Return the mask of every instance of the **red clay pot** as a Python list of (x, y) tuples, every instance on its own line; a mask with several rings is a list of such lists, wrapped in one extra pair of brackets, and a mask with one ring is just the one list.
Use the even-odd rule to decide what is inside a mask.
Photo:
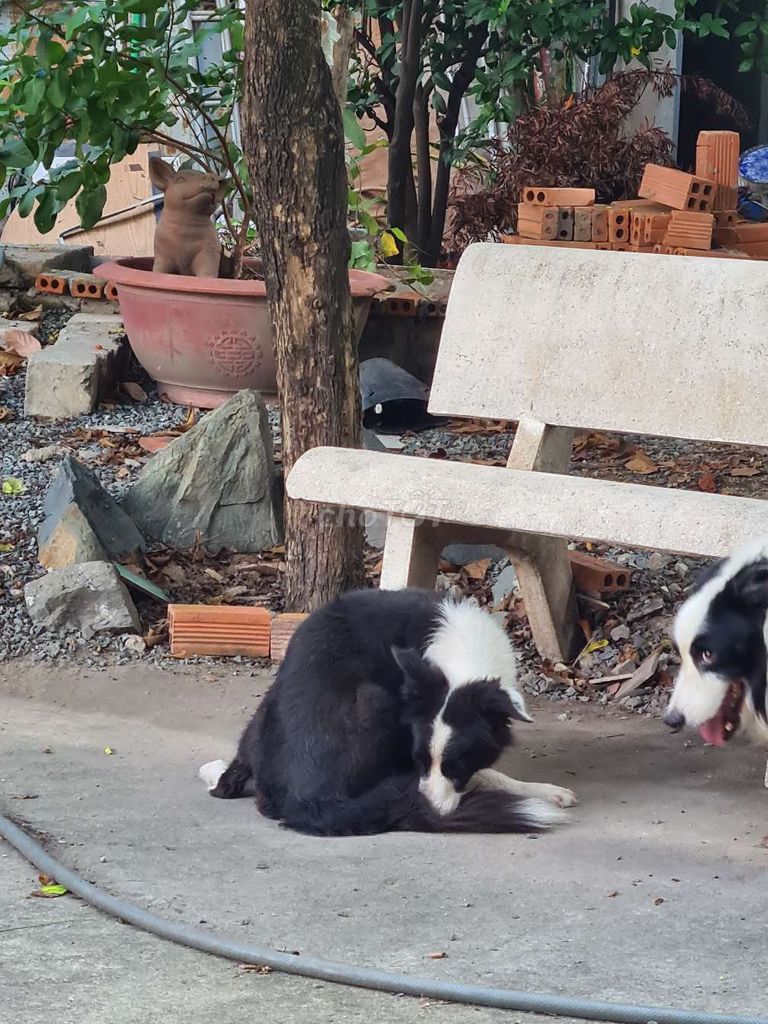
[[(176, 403), (206, 408), (216, 408), (242, 388), (254, 388), (267, 395), (276, 393), (276, 374), (273, 337), (264, 281), (255, 280), (231, 280), (153, 273), (151, 257), (123, 259), (98, 266), (93, 273), (117, 286), (120, 310), (131, 347), (145, 370), (157, 383), (160, 392)], [(391, 288), (391, 282), (379, 275), (358, 271), (349, 271), (358, 336), (362, 333), (374, 294)]]

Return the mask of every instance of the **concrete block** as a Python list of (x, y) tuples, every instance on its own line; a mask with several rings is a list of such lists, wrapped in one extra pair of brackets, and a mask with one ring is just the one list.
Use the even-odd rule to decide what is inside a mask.
[(105, 313), (81, 313), (74, 315), (62, 330), (56, 343), (31, 356), (28, 361), (25, 397), (25, 416), (44, 419), (70, 418), (90, 413), (100, 398), (108, 393), (114, 386), (125, 351), (121, 321), (113, 314)]
[(558, 209), (557, 238), (558, 241), (574, 241), (574, 207), (562, 207)]
[(593, 207), (576, 207), (574, 210), (574, 240), (586, 242), (592, 241)]
[(0, 269), (0, 286), (9, 286), (17, 288), (29, 288), (38, 276), (46, 271), (67, 270), (89, 273), (91, 269), (94, 251), (92, 246), (42, 246), (6, 245), (2, 247), (4, 260)]

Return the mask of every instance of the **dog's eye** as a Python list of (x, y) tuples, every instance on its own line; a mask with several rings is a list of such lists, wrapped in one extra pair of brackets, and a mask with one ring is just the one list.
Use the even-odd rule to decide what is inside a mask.
[(700, 653), (700, 659), (703, 665), (710, 665), (714, 660), (714, 655), (712, 651), (708, 649), (703, 649)]

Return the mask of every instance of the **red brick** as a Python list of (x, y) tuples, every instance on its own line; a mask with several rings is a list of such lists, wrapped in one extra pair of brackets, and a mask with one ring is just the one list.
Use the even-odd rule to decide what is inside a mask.
[(594, 205), (596, 196), (595, 189), (575, 188), (557, 188), (533, 186), (523, 189), (520, 202), (544, 206), (587, 206)]
[(713, 181), (715, 184), (732, 189), (737, 188), (739, 179), (738, 165), (740, 150), (740, 135), (735, 131), (703, 131), (698, 135), (696, 154), (696, 175), (701, 178)]
[(706, 212), (712, 210), (715, 204), (715, 184), (711, 181), (700, 178), (675, 169), (652, 164), (647, 164), (640, 188), (640, 195), (674, 209), (692, 212)]

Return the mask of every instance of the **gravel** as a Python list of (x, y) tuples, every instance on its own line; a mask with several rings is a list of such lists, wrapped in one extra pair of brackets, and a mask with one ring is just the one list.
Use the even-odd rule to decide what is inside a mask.
[[(143, 456), (110, 463), (103, 460), (111, 454), (105, 443), (120, 443), (127, 435), (113, 431), (134, 428), (136, 437), (176, 427), (184, 420), (189, 410), (159, 401), (151, 382), (135, 367), (126, 374), (126, 380), (138, 380), (150, 396), (147, 402), (131, 402), (125, 395), (101, 406), (95, 413), (72, 420), (41, 423), (23, 418), (25, 375), (23, 371), (11, 377), (0, 377), (0, 405), (10, 409), (14, 418), (0, 422), (0, 480), (21, 479), (26, 490), (18, 496), (0, 495), (0, 661), (27, 654), (41, 660), (87, 651), (86, 664), (94, 664), (102, 653), (121, 652), (119, 657), (127, 661), (132, 652), (123, 648), (123, 639), (99, 636), (87, 641), (76, 633), (66, 636), (36, 630), (27, 615), (23, 599), (23, 584), (45, 572), (37, 561), (36, 530), (42, 520), (42, 503), (51, 478), (65, 454), (70, 451), (96, 471), (103, 485), (118, 499), (144, 464)], [(42, 320), (49, 337), (69, 319), (68, 311), (54, 311)], [(45, 461), (27, 461), (24, 455), (42, 449), (51, 449)]]
[[(37, 660), (76, 658), (90, 666), (143, 658), (157, 660), (169, 657), (166, 644), (147, 647), (141, 637), (98, 635), (88, 640), (75, 633), (64, 636), (34, 630), (23, 604), (23, 584), (43, 572), (36, 560), (36, 529), (49, 479), (67, 450), (95, 469), (105, 487), (119, 499), (149, 456), (132, 446), (126, 427), (140, 431), (134, 437), (175, 428), (186, 419), (189, 410), (160, 401), (151, 383), (135, 365), (126, 378), (139, 381), (148, 394), (147, 402), (135, 403), (123, 396), (103, 405), (95, 414), (70, 421), (40, 424), (23, 419), (24, 373), (0, 380), (0, 406), (7, 406), (16, 416), (0, 423), (0, 478), (19, 477), (27, 489), (17, 497), (0, 496), (0, 545), (13, 545), (12, 550), (0, 554), (0, 661), (26, 654)], [(593, 544), (589, 552), (627, 567), (632, 575), (630, 590), (606, 596), (580, 595), (581, 613), (591, 635), (579, 657), (566, 666), (544, 663), (535, 651), (517, 588), (509, 589), (515, 575), (506, 556), (495, 557), (478, 580), (459, 567), (443, 564), (437, 585), (450, 593), (473, 596), (505, 624), (520, 655), (520, 679), (526, 693), (570, 704), (614, 702), (628, 714), (656, 715), (663, 709), (678, 661), (669, 634), (675, 611), (692, 587), (704, 561), (660, 552), (630, 551)], [(702, 471), (716, 477), (720, 492), (768, 498), (768, 452), (662, 439), (591, 435), (575, 448), (572, 473), (658, 485), (695, 487)], [(515, 434), (511, 426), (501, 424), (484, 431), (449, 424), (401, 438), (404, 454), (504, 466)], [(227, 593), (227, 586), (251, 581), (253, 565), (243, 565), (244, 575), (236, 575), (237, 556), (222, 562), (206, 562), (194, 553), (171, 554), (185, 574), (175, 593), (178, 600), (203, 600)], [(616, 697), (612, 676), (629, 676), (652, 655), (656, 672), (625, 696)], [(639, 446), (658, 466), (657, 473), (640, 478), (625, 468), (628, 457)], [(69, 315), (57, 311), (43, 320), (47, 337), (54, 337)], [(261, 598), (277, 609), (281, 600), (279, 574), (270, 587), (261, 589)], [(280, 450), (278, 412), (269, 413), (277, 454)], [(227, 583), (214, 583), (211, 579), (224, 573)], [(216, 659), (195, 659), (189, 663), (207, 664)], [(255, 590), (236, 600), (252, 601)], [(145, 626), (153, 622), (149, 614), (142, 616)], [(378, 556), (368, 557), (371, 568)], [(120, 456), (112, 458), (115, 444)]]

